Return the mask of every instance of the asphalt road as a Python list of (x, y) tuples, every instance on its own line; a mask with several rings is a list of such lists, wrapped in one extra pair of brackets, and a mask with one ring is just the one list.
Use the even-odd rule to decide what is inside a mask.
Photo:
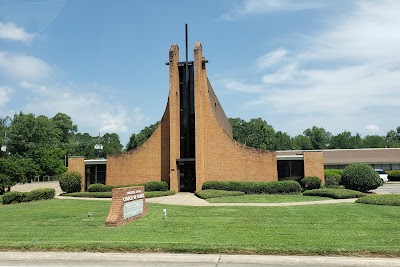
[(388, 182), (386, 183), (385, 183), (381, 186), (373, 191), (379, 194), (391, 193), (394, 194), (400, 194), (400, 182)]
[(278, 267), (300, 266), (343, 267), (372, 266), (376, 267), (385, 266), (400, 267), (400, 258), (367, 258), (345, 257), (283, 256), (245, 255), (191, 254), (146, 253), (93, 253), (83, 252), (79, 253), (59, 252), (0, 252), (0, 266), (25, 266), (29, 267), (34, 266), (48, 266), (73, 267), (77, 266), (90, 267), (98, 266), (139, 267), (181, 267), (185, 266), (196, 267), (259, 267), (263, 266)]

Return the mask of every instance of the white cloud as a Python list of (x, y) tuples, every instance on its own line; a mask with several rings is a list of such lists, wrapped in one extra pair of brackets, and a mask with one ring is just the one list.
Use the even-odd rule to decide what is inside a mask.
[(6, 86), (0, 86), (0, 107), (8, 103), (11, 99), (11, 95), (13, 91), (10, 87)]
[(239, 5), (238, 5), (228, 12), (222, 15), (221, 18), (227, 20), (231, 20), (236, 18), (245, 16), (249, 15), (269, 13), (273, 12), (290, 11), (294, 11), (310, 9), (318, 8), (322, 6), (321, 2), (313, 1), (310, 0), (306, 1), (298, 0), (294, 1), (286, 0), (245, 0)]
[(115, 115), (114, 115), (108, 112), (102, 113), (100, 116), (102, 126), (99, 131), (103, 133), (125, 133), (128, 131), (127, 122), (127, 118), (126, 113), (121, 107)]
[(223, 80), (222, 83), (225, 88), (229, 90), (241, 92), (250, 93), (254, 93), (261, 92), (264, 88), (264, 86), (260, 85), (252, 85), (244, 83), (239, 81), (231, 80)]
[(34, 92), (32, 93), (43, 94), (47, 94), (49, 91), (47, 87), (42, 85), (37, 84), (33, 84), (29, 82), (25, 81), (23, 81), (20, 83), (20, 87), (27, 90)]
[(10, 22), (0, 22), (0, 39), (5, 39), (15, 41), (29, 42), (33, 39), (35, 35), (31, 33), (26, 32), (24, 28), (19, 26), (14, 23)]
[(258, 68), (263, 69), (270, 67), (280, 62), (285, 59), (288, 53), (288, 51), (282, 48), (277, 49), (277, 50), (267, 53), (256, 60)]
[[(365, 127), (371, 118), (387, 124), (391, 123), (393, 128), (392, 114), (398, 111), (400, 100), (399, 88), (400, 82), (400, 58), (396, 56), (400, 46), (400, 18), (395, 11), (400, 10), (400, 1), (388, 1), (374, 2), (361, 2), (357, 8), (344, 16), (333, 19), (329, 27), (311, 37), (302, 50), (288, 51), (280, 47), (287, 53), (282, 57), (277, 56), (278, 60), (266, 60), (266, 66), (277, 66), (275, 70), (267, 73), (261, 73), (260, 81), (251, 86), (264, 88), (258, 91), (259, 95), (252, 101), (247, 103), (247, 107), (265, 108), (265, 113), (271, 116), (286, 116), (290, 118), (287, 122), (288, 125), (298, 123), (308, 127), (320, 122), (322, 126), (329, 126), (328, 130), (335, 132), (335, 129), (351, 130), (356, 127), (360, 130), (370, 131), (378, 129), (371, 127)], [(279, 49), (265, 54), (262, 58), (267, 59), (272, 58)], [(235, 85), (235, 79), (230, 82)], [(227, 90), (233, 87), (226, 86)], [(260, 58), (255, 61), (260, 63)]]
[(371, 125), (367, 125), (366, 124), (365, 129), (370, 132), (375, 132), (375, 133), (380, 131), (380, 127), (375, 125), (369, 124)]
[(39, 80), (48, 77), (52, 73), (52, 69), (47, 63), (40, 59), (29, 55), (19, 54), (13, 54), (5, 52), (0, 51), (0, 74), (2, 73), (6, 75), (7, 77), (22, 80)]

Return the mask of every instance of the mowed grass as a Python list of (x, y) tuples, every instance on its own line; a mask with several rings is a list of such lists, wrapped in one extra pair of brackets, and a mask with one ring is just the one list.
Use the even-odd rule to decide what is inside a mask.
[(311, 201), (330, 200), (331, 198), (322, 197), (314, 196), (292, 195), (281, 195), (259, 194), (247, 194), (240, 196), (233, 196), (221, 197), (211, 198), (205, 199), (211, 203), (269, 203), (292, 202), (302, 202)]
[[(103, 225), (108, 213), (110, 201), (59, 200), (55, 199), (34, 202), (0, 206), (1, 225), (0, 230), (0, 250), (16, 249), (31, 250), (116, 251), (151, 251), (205, 253), (237, 253), (327, 255), (377, 255), (400, 256), (400, 207), (352, 204), (315, 205), (278, 207), (197, 207), (148, 204), (148, 214), (138, 220), (119, 228), (108, 228)], [(168, 216), (167, 220), (163, 220), (163, 211), (166, 207)], [(92, 212), (92, 219), (87, 218), (87, 212)]]

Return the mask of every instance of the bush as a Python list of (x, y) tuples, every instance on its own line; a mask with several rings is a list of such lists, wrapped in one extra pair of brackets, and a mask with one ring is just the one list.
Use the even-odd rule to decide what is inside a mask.
[(197, 196), (200, 198), (205, 199), (218, 197), (231, 196), (236, 196), (245, 195), (245, 193), (240, 191), (228, 191), (224, 190), (206, 189), (208, 190), (204, 190), (196, 191), (195, 194)]
[(55, 189), (48, 188), (45, 188), (41, 189), (37, 189), (30, 192), (31, 196), (31, 200), (33, 201), (38, 200), (42, 200), (51, 199), (55, 197)]
[(226, 181), (210, 181), (203, 183), (202, 190), (211, 189), (231, 191), (241, 191), (247, 194), (293, 194), (301, 192), (301, 187), (299, 183), (295, 181), (289, 180), (291, 181), (284, 181), (262, 182), (248, 182)]
[(30, 200), (30, 196), (29, 192), (6, 192), (3, 196), (3, 204), (8, 204), (25, 202), (29, 202)]
[(365, 194), (361, 192), (347, 189), (339, 189), (326, 188), (322, 189), (318, 189), (310, 190), (304, 192), (303, 195), (308, 196), (314, 196), (327, 197), (335, 199), (360, 198), (359, 197), (365, 196)]
[(368, 204), (381, 205), (396, 206), (400, 206), (400, 195), (394, 194), (386, 194), (384, 195), (371, 195), (360, 198), (356, 201), (357, 203)]
[(387, 171), (388, 175), (388, 179), (391, 181), (400, 181), (400, 170), (389, 170), (391, 171)]
[(62, 191), (69, 193), (77, 192), (81, 191), (82, 179), (82, 175), (78, 172), (66, 172), (59, 176), (59, 181)]
[(93, 184), (89, 185), (88, 190), (90, 192), (112, 192), (113, 186), (101, 184), (97, 183), (98, 184)]
[(152, 191), (168, 191), (169, 189), (168, 185), (166, 182), (162, 181), (151, 181), (144, 183), (140, 184), (136, 184), (120, 185), (112, 187), (114, 188), (119, 188), (135, 186), (143, 186), (145, 187), (145, 191), (151, 192)]
[(3, 195), (3, 204), (9, 204), (16, 203), (27, 202), (45, 199), (50, 199), (54, 198), (55, 194), (55, 189), (45, 188), (43, 189), (37, 189), (30, 192), (8, 192)]
[(344, 170), (338, 169), (326, 169), (325, 171), (324, 169), (325, 181), (325, 186), (328, 187), (335, 187), (340, 185), (341, 183), (341, 178), (343, 171)]
[(381, 184), (381, 180), (379, 176), (372, 167), (366, 164), (362, 163), (354, 163), (349, 165), (344, 169), (341, 180), (341, 183), (348, 189), (364, 192), (374, 189), (378, 188)]
[[(61, 195), (64, 196), (77, 197), (94, 198), (111, 198), (112, 196), (112, 192), (76, 192), (74, 193), (65, 193)], [(163, 196), (167, 196), (177, 194), (175, 193), (177, 192), (169, 190), (171, 191), (159, 191), (145, 192), (145, 198), (150, 198)]]
[(321, 180), (319, 177), (313, 176), (309, 176), (300, 180), (300, 183), (302, 187), (304, 190), (308, 190), (319, 189), (321, 186), (322, 181)]
[(168, 185), (166, 182), (162, 181), (149, 181), (151, 182), (147, 182), (139, 185), (143, 185), (145, 187), (145, 191), (149, 191), (147, 192), (154, 191), (167, 191), (169, 190)]

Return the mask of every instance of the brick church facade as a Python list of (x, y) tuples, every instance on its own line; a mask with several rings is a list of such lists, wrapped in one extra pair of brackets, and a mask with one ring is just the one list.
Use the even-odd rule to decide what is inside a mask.
[[(169, 52), (169, 93), (167, 105), (164, 114), (158, 127), (149, 139), (141, 146), (122, 155), (108, 156), (106, 164), (106, 185), (138, 184), (149, 181), (165, 181), (170, 185), (170, 189), (179, 192), (184, 191), (193, 192), (201, 189), (204, 182), (213, 180), (226, 181), (278, 181), (278, 161), (275, 151), (268, 151), (251, 148), (237, 142), (232, 137), (232, 128), (220, 104), (206, 73), (206, 61), (203, 55), (201, 43), (196, 43), (194, 49), (194, 60), (190, 62), (179, 62), (179, 49), (177, 45), (172, 45)], [(305, 152), (302, 158), (304, 162), (303, 176), (317, 176), (323, 179), (323, 160), (322, 153), (316, 152)], [(83, 158), (69, 158), (69, 170), (80, 171), (85, 178), (85, 166)]]

